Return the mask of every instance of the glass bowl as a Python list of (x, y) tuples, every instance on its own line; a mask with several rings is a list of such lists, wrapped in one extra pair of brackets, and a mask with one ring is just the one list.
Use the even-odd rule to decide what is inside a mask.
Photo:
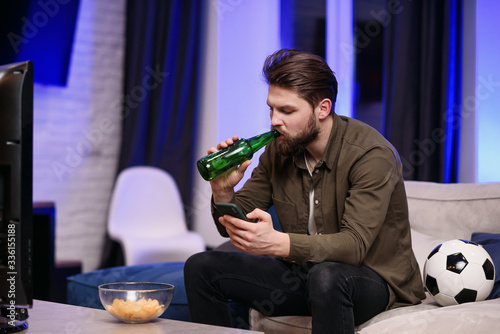
[(105, 309), (112, 315), (123, 322), (132, 323), (142, 323), (150, 321), (162, 315), (168, 307), (173, 297), (174, 291), (174, 285), (163, 283), (139, 282), (119, 282), (115, 283), (102, 284), (98, 287), (100, 300)]

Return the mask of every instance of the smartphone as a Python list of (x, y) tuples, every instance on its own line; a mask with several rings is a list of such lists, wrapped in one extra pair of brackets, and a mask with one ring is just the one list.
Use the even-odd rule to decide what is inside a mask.
[(232, 203), (222, 203), (218, 202), (220, 203), (215, 203), (215, 205), (217, 209), (221, 215), (230, 215), (234, 217), (239, 218), (243, 220), (251, 222), (256, 222), (247, 218), (236, 204)]

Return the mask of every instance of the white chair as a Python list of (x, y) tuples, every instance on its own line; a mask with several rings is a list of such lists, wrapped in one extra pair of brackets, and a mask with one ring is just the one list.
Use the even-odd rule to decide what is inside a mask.
[(162, 169), (146, 166), (125, 168), (118, 176), (112, 196), (108, 219), (108, 231), (111, 238), (121, 244), (124, 252), (126, 265), (131, 265), (161, 262), (172, 262), (185, 261), (190, 255), (206, 250), (205, 243), (200, 234), (188, 230), (183, 205), (177, 185), (172, 176)]

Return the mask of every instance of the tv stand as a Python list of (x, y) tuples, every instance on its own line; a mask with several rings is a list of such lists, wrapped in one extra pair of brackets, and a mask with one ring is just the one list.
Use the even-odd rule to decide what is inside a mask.
[(27, 320), (28, 318), (28, 308), (17, 308), (17, 307), (12, 310), (5, 306), (1, 306), (0, 327), (0, 334), (17, 333), (22, 331), (28, 328)]
[(33, 255), (34, 253), (32, 272), (33, 270), (33, 295), (34, 299), (54, 302), (67, 303), (66, 288), (66, 277), (81, 273), (81, 262), (77, 261), (55, 261), (55, 241), (56, 219), (56, 212), (55, 203), (51, 202), (33, 202), (33, 235), (37, 236), (33, 241)]

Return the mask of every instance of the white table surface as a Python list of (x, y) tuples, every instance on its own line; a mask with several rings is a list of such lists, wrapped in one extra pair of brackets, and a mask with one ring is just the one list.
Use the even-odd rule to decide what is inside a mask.
[(28, 310), (29, 316), (28, 321), (29, 329), (19, 332), (29, 334), (87, 334), (151, 334), (174, 333), (220, 334), (255, 333), (263, 333), (239, 329), (212, 326), (180, 321), (160, 318), (148, 323), (140, 324), (129, 324), (121, 322), (104, 310), (76, 306), (49, 302), (37, 300), (34, 300), (32, 308)]

